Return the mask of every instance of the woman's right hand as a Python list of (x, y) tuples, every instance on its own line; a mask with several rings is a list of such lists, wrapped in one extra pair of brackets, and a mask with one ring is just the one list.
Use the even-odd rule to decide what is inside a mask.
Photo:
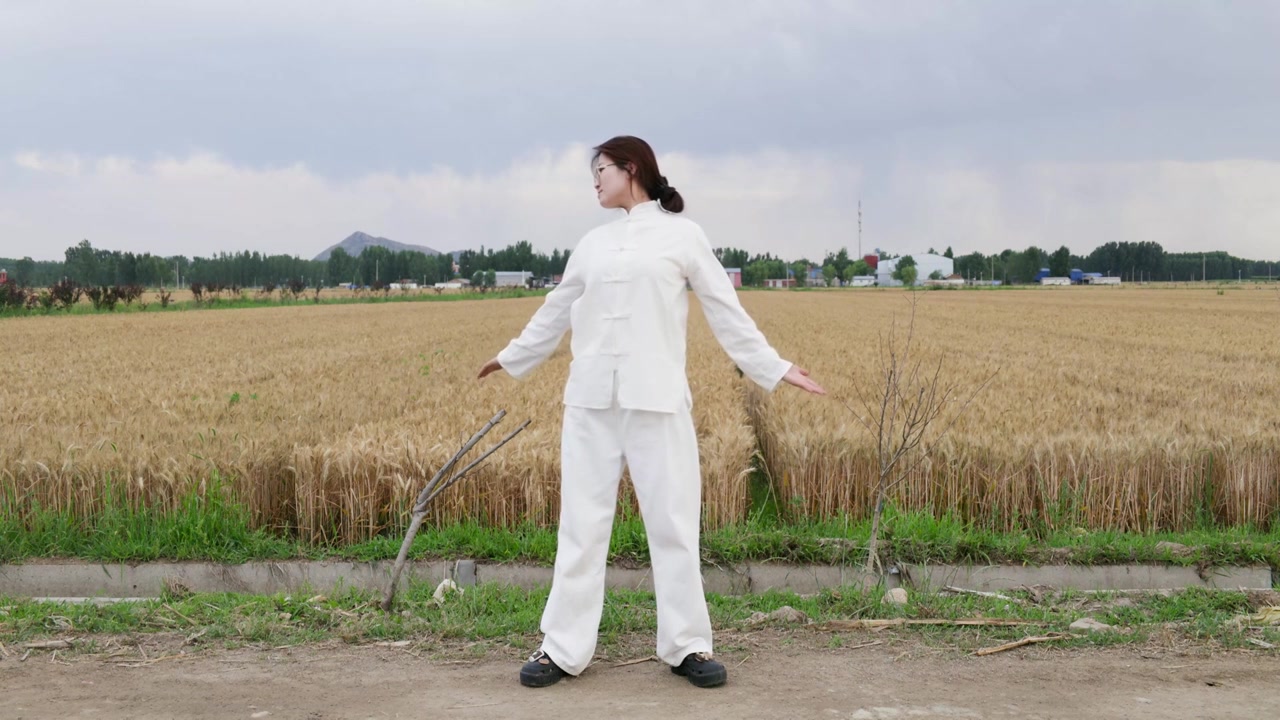
[(482, 379), (495, 372), (503, 368), (496, 357), (483, 365), (480, 370), (478, 375), (478, 379)]
[(827, 395), (826, 391), (821, 385), (809, 378), (809, 372), (805, 369), (793, 364), (784, 376), (782, 380), (801, 389), (813, 394), (822, 395)]

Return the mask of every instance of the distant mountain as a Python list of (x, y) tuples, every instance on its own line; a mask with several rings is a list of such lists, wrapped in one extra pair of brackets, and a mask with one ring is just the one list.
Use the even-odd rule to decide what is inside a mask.
[(429, 255), (440, 255), (439, 251), (426, 246), (407, 244), (398, 242), (382, 237), (374, 237), (358, 230), (339, 243), (328, 248), (314, 258), (315, 261), (327, 261), (334, 250), (342, 247), (350, 256), (357, 256), (368, 246), (380, 246), (395, 252), (404, 251), (417, 251)]

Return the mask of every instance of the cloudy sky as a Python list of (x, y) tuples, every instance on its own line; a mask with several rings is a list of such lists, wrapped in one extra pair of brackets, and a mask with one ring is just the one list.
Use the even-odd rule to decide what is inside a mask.
[(0, 255), (53, 259), (82, 238), (111, 249), (194, 255), (245, 249), (310, 256), (356, 230), (446, 250), (530, 240), (539, 249), (572, 246), (587, 229), (613, 216), (596, 206), (588, 169), (591, 146), (617, 134), (637, 134), (654, 144), (666, 174), (715, 243), (798, 257), (858, 245), (857, 202), (864, 203), (863, 247), (908, 252), (951, 246), (958, 252), (1067, 245), (1078, 254), (1109, 240), (1156, 240), (1173, 251), (1219, 249), (1254, 258), (1280, 258), (1280, 1), (1005, 0), (998, 2), (570, 0), (173, 0), (167, 2), (0, 0)]

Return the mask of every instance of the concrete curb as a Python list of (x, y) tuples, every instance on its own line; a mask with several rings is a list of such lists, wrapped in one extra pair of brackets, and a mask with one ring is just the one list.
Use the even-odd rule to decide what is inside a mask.
[[(161, 594), (166, 579), (177, 580), (192, 591), (267, 594), (308, 590), (327, 593), (345, 587), (384, 590), (392, 562), (308, 561), (278, 561), (228, 565), (205, 562), (161, 562), (137, 564), (96, 564), (72, 562), (37, 562), (0, 566), (0, 597), (155, 597)], [(1270, 589), (1274, 582), (1269, 566), (1198, 568), (1151, 564), (1094, 566), (1001, 566), (901, 565), (882, 578), (887, 588), (906, 585), (925, 590), (938, 590), (948, 585), (977, 590), (1002, 590), (1035, 585), (1084, 591), (1174, 590), (1194, 587), (1226, 589)], [(874, 588), (882, 579), (850, 566), (750, 563), (734, 567), (703, 567), (704, 590), (733, 596), (775, 590), (805, 594), (838, 587)], [(551, 584), (552, 568), (543, 566), (498, 564), (462, 560), (409, 562), (403, 575), (407, 579), (435, 584), (448, 577), (464, 587), (486, 582), (532, 589)], [(607, 568), (606, 586), (653, 591), (650, 569)]]

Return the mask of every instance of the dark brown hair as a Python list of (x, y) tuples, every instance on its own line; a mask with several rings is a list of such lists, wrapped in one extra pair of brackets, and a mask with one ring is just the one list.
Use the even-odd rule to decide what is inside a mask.
[(655, 155), (650, 145), (642, 139), (632, 136), (617, 136), (594, 148), (593, 165), (601, 155), (607, 156), (632, 174), (651, 199), (657, 200), (663, 209), (673, 213), (680, 213), (684, 207), (682, 196), (675, 188), (670, 186), (666, 178), (660, 174)]

